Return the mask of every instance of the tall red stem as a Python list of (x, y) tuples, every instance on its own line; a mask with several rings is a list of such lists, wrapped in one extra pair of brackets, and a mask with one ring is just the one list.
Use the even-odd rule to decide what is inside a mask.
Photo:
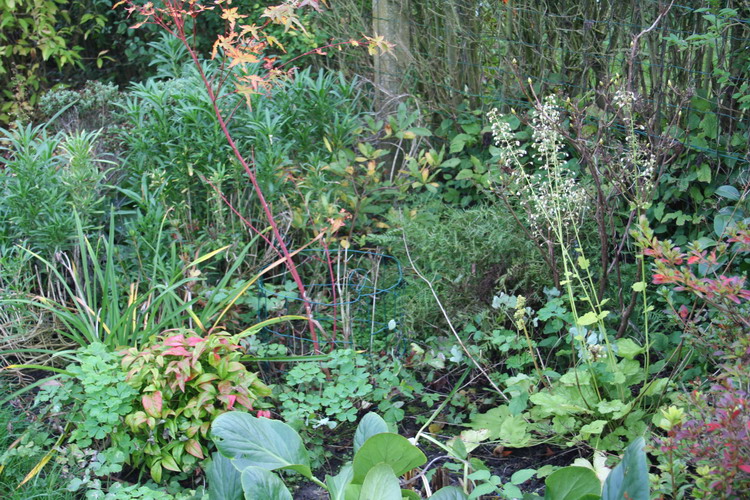
[(227, 141), (235, 156), (242, 166), (250, 180), (272, 230), (273, 234), (279, 245), (282, 254), (286, 261), (286, 265), (290, 272), (302, 298), (308, 320), (308, 326), (315, 354), (320, 353), (318, 338), (312, 314), (312, 309), (305, 290), (304, 284), (281, 234), (272, 211), (266, 200), (255, 174), (247, 161), (241, 153), (229, 131), (226, 123), (217, 102), (216, 94), (203, 70), (202, 66), (193, 48), (187, 40), (184, 29), (184, 21), (181, 15), (175, 15), (173, 19), (177, 28), (175, 34), (186, 48), (199, 73), (212, 104), (213, 110)]

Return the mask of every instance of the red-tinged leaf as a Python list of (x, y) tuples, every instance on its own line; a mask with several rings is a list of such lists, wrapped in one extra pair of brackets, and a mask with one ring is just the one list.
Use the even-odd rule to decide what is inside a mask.
[(200, 429), (201, 435), (205, 437), (206, 435), (207, 437), (210, 427), (210, 422), (205, 422), (201, 425)]
[(176, 462), (172, 455), (168, 453), (164, 453), (162, 456), (162, 466), (167, 469), (176, 472), (182, 472), (179, 466)]
[(253, 410), (253, 408), (251, 400), (246, 396), (241, 394), (237, 394), (236, 397), (237, 403), (238, 403), (243, 406), (249, 410)]
[(163, 352), (163, 355), (169, 355), (186, 357), (190, 357), (191, 353), (181, 346), (177, 346), (179, 347), (173, 347)]
[(204, 459), (204, 455), (201, 447), (199, 443), (194, 439), (190, 439), (185, 442), (185, 451), (191, 455), (192, 455), (199, 459)]
[(243, 370), (245, 370), (245, 366), (242, 363), (234, 361), (230, 362), (228, 368), (228, 372), (233, 372)]
[(190, 438), (192, 438), (197, 434), (199, 430), (199, 426), (190, 426), (186, 431), (186, 435)]
[(217, 393), (217, 391), (213, 384), (209, 383), (205, 383), (200, 385), (200, 388), (202, 392), (206, 394), (213, 395)]
[(222, 394), (227, 394), (233, 391), (233, 386), (232, 382), (227, 380), (222, 380), (224, 381), (219, 382), (218, 387), (219, 392)]
[(193, 337), (188, 337), (186, 340), (187, 345), (191, 347), (194, 347), (200, 343), (205, 341), (205, 339), (195, 336), (191, 336)]
[(744, 472), (749, 473), (750, 473), (750, 465), (746, 464), (743, 464), (738, 466), (738, 468)]
[(228, 410), (232, 410), (234, 406), (235, 402), (237, 398), (236, 395), (224, 395), (219, 397), (219, 399), (226, 403), (226, 407)]
[(215, 373), (204, 373), (199, 376), (194, 380), (192, 381), (191, 385), (200, 386), (206, 382), (210, 382), (219, 378)]
[(157, 391), (149, 395), (144, 395), (142, 398), (142, 402), (144, 409), (149, 416), (154, 417), (160, 417), (161, 415), (163, 401), (162, 400), (162, 395), (161, 391)]
[(185, 337), (181, 334), (172, 336), (165, 339), (162, 344), (166, 346), (172, 347), (183, 346), (185, 342)]

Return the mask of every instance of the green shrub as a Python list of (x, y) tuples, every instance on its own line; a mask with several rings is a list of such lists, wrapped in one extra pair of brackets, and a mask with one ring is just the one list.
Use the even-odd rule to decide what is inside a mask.
[(50, 255), (56, 251), (71, 249), (75, 236), (74, 212), (79, 214), (83, 228), (87, 231), (99, 224), (103, 213), (103, 202), (104, 180), (109, 162), (103, 159), (96, 149), (99, 132), (80, 132), (50, 135), (46, 132), (47, 124), (22, 126), (12, 130), (0, 129), (0, 151), (5, 152), (0, 158), (0, 226), (0, 247), (8, 247), (14, 244), (22, 244), (44, 255)]

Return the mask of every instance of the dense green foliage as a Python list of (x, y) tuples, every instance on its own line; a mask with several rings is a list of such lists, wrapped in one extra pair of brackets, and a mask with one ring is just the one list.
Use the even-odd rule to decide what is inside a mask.
[[(645, 2), (588, 2), (551, 4), (464, 2), (413, 2), (394, 17), (408, 20), (414, 72), (400, 75), (415, 91), (385, 105), (363, 67), (389, 47), (381, 39), (352, 36), (370, 22), (371, 2), (302, 0), (298, 5), (250, 1), (213, 4), (207, 13), (195, 2), (176, 2), (171, 10), (132, 1), (113, 11), (100, 2), (6, 2), (0, 21), (0, 83), (5, 83), (0, 134), (0, 419), (0, 491), (10, 498), (226, 498), (281, 499), (308, 488), (336, 499), (544, 498), (554, 500), (739, 497), (750, 483), (748, 389), (750, 265), (747, 50), (736, 41), (748, 37), (746, 5), (710, 3), (682, 18)], [(587, 18), (591, 26), (560, 31), (567, 19)], [(620, 14), (633, 25), (610, 22)], [(328, 33), (343, 39), (325, 46)]]

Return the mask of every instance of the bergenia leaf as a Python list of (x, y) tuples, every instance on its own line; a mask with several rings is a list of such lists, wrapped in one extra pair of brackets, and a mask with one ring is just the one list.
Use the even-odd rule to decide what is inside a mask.
[(241, 471), (245, 465), (253, 465), (271, 470), (280, 469), (293, 469), (308, 478), (312, 476), (308, 454), (298, 434), (285, 423), (265, 418), (257, 418), (243, 412), (232, 411), (221, 415), (215, 419), (211, 427), (213, 438), (220, 452), (226, 456), (234, 459), (235, 465)]

